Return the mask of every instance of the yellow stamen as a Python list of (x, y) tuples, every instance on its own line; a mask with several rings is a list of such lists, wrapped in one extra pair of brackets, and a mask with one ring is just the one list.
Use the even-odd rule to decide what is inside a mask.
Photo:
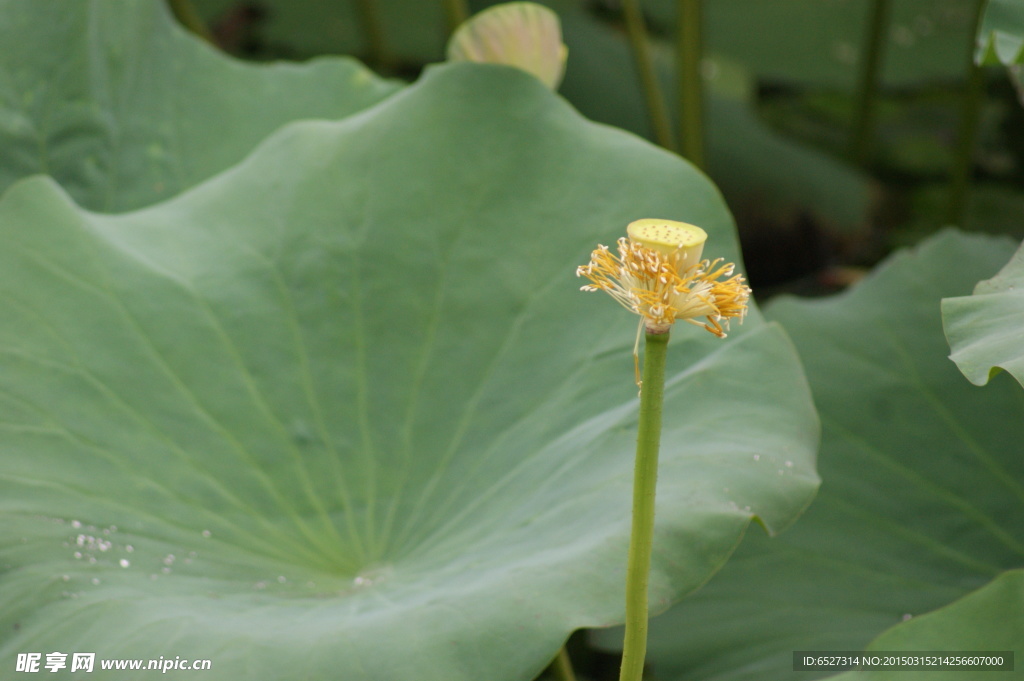
[(649, 333), (665, 333), (677, 319), (702, 327), (719, 337), (725, 337), (730, 319), (744, 320), (750, 291), (741, 275), (735, 275), (733, 263), (724, 263), (722, 259), (697, 261), (685, 268), (679, 269), (696, 253), (698, 258), (707, 235), (700, 228), (665, 220), (642, 220), (630, 224), (629, 229), (632, 239), (621, 238), (618, 242), (618, 256), (613, 255), (606, 246), (601, 245), (593, 252), (589, 264), (577, 268), (577, 275), (589, 279), (591, 283), (581, 288), (586, 291), (605, 291), (624, 307), (641, 316)]

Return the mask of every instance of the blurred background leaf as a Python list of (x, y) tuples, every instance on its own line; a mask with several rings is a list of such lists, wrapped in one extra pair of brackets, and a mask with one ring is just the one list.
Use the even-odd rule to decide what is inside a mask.
[(978, 38), (978, 51), (976, 58), (980, 63), (988, 65), (1002, 64), (1007, 66), (1024, 62), (1024, 5), (1014, 0), (988, 0), (986, 6)]
[(1011, 260), (995, 277), (978, 283), (972, 295), (942, 300), (942, 312), (945, 331), (952, 353), (950, 357), (970, 381), (976, 385), (984, 385), (1001, 369), (1005, 369), (1019, 382), (1024, 384), (1024, 263), (1024, 251), (1018, 250)]
[(27, 0), (0, 0), (0, 41), (5, 46), (0, 58), (0, 133), (0, 192), (19, 178), (38, 173), (50, 174), (80, 204), (95, 211), (120, 212), (142, 207), (174, 195), (237, 163), (268, 135), (282, 125), (299, 118), (342, 118), (375, 104), (398, 89), (401, 83), (382, 80), (352, 59), (334, 57), (305, 64), (251, 65), (227, 56), (187, 34), (173, 21), (163, 3), (128, 0), (85, 0), (68, 4)]

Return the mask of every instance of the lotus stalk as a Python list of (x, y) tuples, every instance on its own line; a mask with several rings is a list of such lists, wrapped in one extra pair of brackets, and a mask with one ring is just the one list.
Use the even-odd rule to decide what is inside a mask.
[(666, 149), (675, 151), (676, 145), (666, 101), (661, 89), (651, 54), (645, 20), (638, 0), (623, 0), (622, 7), (624, 22), (640, 84), (645, 100), (648, 114), (656, 143)]
[(890, 0), (872, 0), (869, 19), (869, 26), (861, 59), (854, 118), (849, 144), (849, 155), (852, 161), (858, 165), (867, 164), (873, 134), (874, 116), (884, 55), (885, 41), (889, 26)]

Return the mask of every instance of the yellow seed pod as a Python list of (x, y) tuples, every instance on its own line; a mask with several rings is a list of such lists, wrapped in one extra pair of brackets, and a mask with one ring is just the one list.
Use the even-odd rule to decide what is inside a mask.
[(682, 273), (700, 262), (707, 235), (704, 230), (694, 225), (678, 221), (658, 219), (640, 219), (627, 225), (627, 235), (632, 241), (676, 260), (678, 271)]
[(535, 76), (552, 90), (557, 90), (565, 72), (568, 49), (563, 43), (560, 22), (557, 14), (547, 7), (531, 2), (511, 2), (493, 6), (474, 16), (460, 26), (450, 38), (447, 51), (449, 61), (462, 61), (503, 64), (517, 67)]

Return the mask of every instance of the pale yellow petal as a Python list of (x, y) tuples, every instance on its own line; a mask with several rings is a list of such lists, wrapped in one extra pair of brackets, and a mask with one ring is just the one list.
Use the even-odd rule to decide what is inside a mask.
[(474, 16), (459, 27), (449, 41), (447, 51), (449, 61), (467, 61), (510, 65), (531, 73), (552, 90), (557, 89), (564, 75), (568, 49), (562, 42), (560, 23), (557, 15), (547, 7), (530, 2), (513, 2), (494, 6)]

